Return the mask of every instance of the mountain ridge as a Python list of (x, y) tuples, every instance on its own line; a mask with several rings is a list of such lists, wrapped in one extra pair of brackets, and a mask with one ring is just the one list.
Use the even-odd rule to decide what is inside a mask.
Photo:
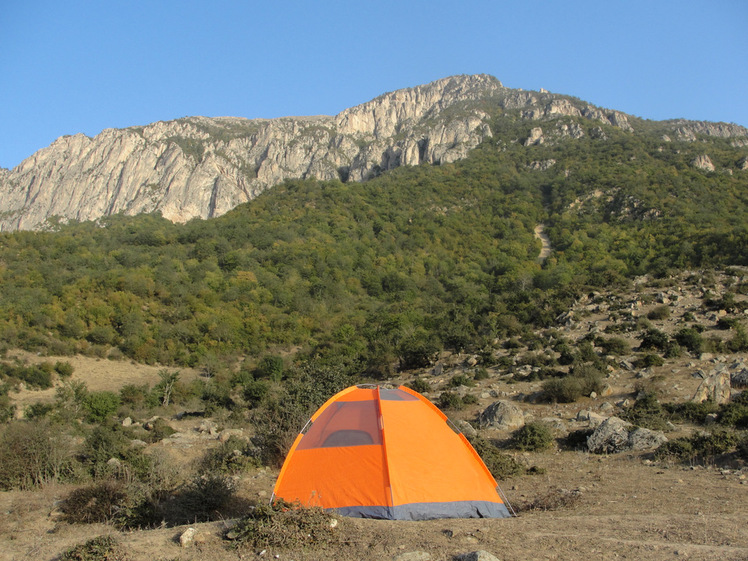
[[(332, 116), (283, 117), (272, 119), (246, 119), (239, 117), (189, 117), (122, 129), (106, 129), (91, 139), (82, 134), (61, 137), (11, 170), (0, 170), (0, 231), (46, 229), (58, 221), (87, 221), (119, 213), (132, 215), (157, 211), (173, 222), (220, 216), (283, 180), (314, 177), (321, 180), (361, 181), (402, 165), (445, 164), (464, 158), (477, 145), (494, 135), (491, 122), (496, 115), (540, 122), (563, 118), (597, 121), (602, 129), (608, 126), (634, 133), (632, 122), (644, 121), (618, 111), (601, 108), (565, 95), (506, 88), (496, 77), (483, 74), (453, 76), (422, 85), (389, 92)], [(733, 139), (742, 146), (748, 145), (748, 129), (733, 124), (678, 120), (653, 122), (664, 136), (673, 135), (677, 140), (696, 141), (699, 135)], [(546, 140), (541, 127), (534, 127), (527, 139), (517, 139), (528, 145)], [(573, 139), (584, 133), (572, 123), (563, 133)]]

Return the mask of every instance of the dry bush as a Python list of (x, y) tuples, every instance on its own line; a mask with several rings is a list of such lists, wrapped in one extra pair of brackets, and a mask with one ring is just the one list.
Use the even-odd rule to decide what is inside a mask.
[(64, 500), (60, 508), (63, 514), (63, 520), (69, 523), (85, 524), (94, 523), (107, 523), (115, 517), (127, 499), (127, 492), (121, 483), (108, 481), (75, 489)]
[(571, 490), (555, 488), (551, 488), (546, 492), (529, 501), (514, 505), (518, 512), (537, 511), (549, 511), (574, 508), (582, 496), (580, 490)]
[(339, 538), (336, 530), (338, 519), (319, 507), (304, 507), (277, 499), (273, 504), (262, 504), (255, 507), (251, 513), (240, 520), (225, 536), (239, 547), (245, 547), (257, 549), (273, 548), (284, 549), (296, 549), (304, 547), (325, 545), (337, 543)]

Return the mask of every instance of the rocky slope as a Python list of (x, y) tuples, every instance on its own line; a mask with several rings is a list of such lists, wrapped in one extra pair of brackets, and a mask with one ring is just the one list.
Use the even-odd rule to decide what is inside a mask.
[[(620, 112), (602, 109), (563, 95), (507, 89), (494, 77), (484, 75), (447, 77), (426, 85), (391, 92), (334, 116), (292, 117), (269, 120), (255, 119), (194, 117), (124, 129), (106, 129), (92, 139), (80, 134), (62, 137), (10, 170), (0, 169), (0, 231), (45, 228), (51, 219), (93, 220), (116, 213), (133, 214), (160, 211), (164, 217), (177, 222), (219, 216), (286, 178), (340, 179), (355, 182), (400, 165), (441, 164), (459, 160), (484, 139), (492, 136), (491, 116), (506, 111), (527, 120), (552, 121), (563, 116), (597, 121), (602, 125), (633, 131), (630, 117)], [(697, 135), (727, 136), (748, 143), (748, 130), (734, 125), (673, 121), (662, 123), (662, 129), (678, 139), (694, 140)], [(535, 127), (527, 139), (518, 139), (528, 145), (541, 143), (549, 138), (577, 138), (584, 134), (579, 124), (542, 124), (547, 128)]]

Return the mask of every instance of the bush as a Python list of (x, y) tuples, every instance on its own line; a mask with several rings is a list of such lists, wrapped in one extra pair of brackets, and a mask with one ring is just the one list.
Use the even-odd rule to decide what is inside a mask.
[(632, 407), (622, 413), (620, 417), (636, 426), (656, 430), (663, 430), (668, 427), (667, 420), (667, 411), (660, 403), (654, 393), (650, 392), (645, 392), (636, 401)]
[(421, 378), (416, 378), (410, 382), (405, 385), (415, 391), (419, 393), (424, 393), (430, 390), (430, 386), (428, 382)]
[(72, 457), (73, 443), (67, 435), (61, 433), (60, 428), (51, 424), (45, 420), (39, 421), (18, 421), (7, 426), (0, 437), (0, 489), (8, 490), (13, 488), (28, 489), (54, 481), (62, 482), (74, 479), (76, 472), (76, 467)]
[(634, 363), (637, 368), (641, 368), (658, 367), (664, 365), (664, 359), (658, 355), (653, 353), (647, 353), (637, 359)]
[(270, 548), (279, 549), (303, 549), (312, 546), (329, 544), (337, 542), (336, 532), (332, 523), (333, 515), (318, 507), (307, 508), (278, 499), (272, 504), (258, 504), (251, 513), (243, 518), (226, 534), (226, 538), (234, 541), (237, 546), (257, 550)]
[(683, 328), (676, 333), (675, 338), (679, 345), (685, 348), (694, 355), (701, 354), (704, 344), (703, 338), (696, 328)]
[(86, 412), (86, 420), (91, 423), (99, 424), (105, 422), (111, 416), (115, 414), (120, 405), (120, 398), (118, 394), (108, 391), (102, 391), (100, 392), (92, 392), (88, 394), (84, 405)]
[(115, 537), (107, 535), (94, 538), (82, 544), (77, 545), (67, 550), (59, 557), (59, 561), (129, 561), (130, 557), (126, 554)]
[(54, 369), (61, 378), (66, 379), (73, 375), (74, 367), (68, 362), (63, 362), (59, 361), (55, 363)]
[(613, 337), (611, 338), (600, 340), (600, 345), (606, 354), (615, 355), (625, 355), (629, 353), (631, 349), (629, 343), (625, 339), (618, 337)]
[(55, 407), (54, 404), (47, 403), (43, 403), (39, 402), (27, 406), (24, 410), (24, 415), (26, 419), (40, 419), (46, 416), (53, 411)]
[(440, 394), (437, 401), (437, 406), (442, 410), (458, 410), (463, 408), (464, 404), (462, 399), (457, 393), (449, 391), (445, 391)]
[(545, 381), (542, 387), (543, 397), (546, 401), (566, 403), (573, 402), (582, 397), (589, 395), (593, 392), (600, 392), (602, 388), (602, 374), (596, 367), (589, 365), (578, 365), (571, 369), (570, 375), (560, 378), (553, 378)]
[[(96, 426), (84, 440), (81, 458), (83, 464), (94, 478), (99, 478), (111, 476), (127, 476), (139, 479), (144, 479), (148, 477), (151, 466), (150, 456), (145, 456), (140, 449), (132, 446), (129, 439), (118, 426)], [(108, 463), (112, 459), (117, 462)]]
[(465, 375), (454, 375), (448, 383), (448, 387), (453, 388), (459, 388), (460, 386), (464, 386), (471, 387), (475, 385), (473, 380), (472, 380)]
[(153, 443), (158, 442), (170, 436), (177, 431), (162, 418), (157, 418), (151, 423), (147, 433), (147, 441)]
[(127, 496), (124, 486), (120, 483), (105, 481), (73, 490), (63, 501), (60, 509), (66, 522), (76, 524), (107, 523), (112, 521), (126, 502)]
[(243, 390), (243, 398), (250, 407), (258, 407), (266, 399), (270, 391), (270, 383), (264, 380), (253, 380), (245, 383)]
[(664, 404), (663, 406), (670, 415), (673, 420), (690, 422), (702, 425), (705, 424), (707, 415), (717, 412), (718, 408), (712, 401), (705, 401), (700, 403), (693, 402), (673, 403)]
[(642, 336), (642, 340), (639, 347), (640, 350), (653, 349), (657, 349), (662, 351), (666, 349), (670, 338), (665, 333), (654, 328), (648, 328)]
[(655, 452), (655, 459), (666, 461), (676, 461), (684, 463), (711, 463), (715, 461), (716, 457), (737, 447), (738, 437), (733, 433), (725, 431), (715, 431), (711, 433), (698, 434), (669, 441), (658, 448)]
[(198, 522), (204, 522), (224, 518), (235, 513), (226, 511), (230, 508), (236, 492), (236, 481), (231, 477), (225, 474), (219, 473), (215, 474), (206, 474), (195, 478), (180, 490), (174, 498), (170, 501), (166, 515), (169, 522), (173, 524), (184, 524)]
[(135, 407), (142, 406), (145, 404), (149, 392), (149, 388), (147, 384), (139, 386), (134, 384), (126, 384), (120, 389), (119, 396), (122, 403), (128, 405)]
[(206, 473), (215, 473), (232, 474), (240, 472), (253, 467), (259, 467), (259, 461), (255, 456), (255, 452), (250, 443), (242, 439), (232, 435), (228, 440), (217, 447), (206, 451), (200, 463), (200, 471)]
[(518, 475), (526, 474), (526, 468), (510, 456), (502, 452), (487, 440), (479, 436), (467, 438), (475, 450), (479, 455), (495, 479), (502, 480)]
[(654, 308), (646, 315), (649, 320), (664, 320), (670, 317), (670, 310), (669, 306), (665, 305), (661, 305)]
[(549, 427), (543, 423), (537, 422), (531, 422), (518, 429), (514, 432), (510, 441), (510, 445), (518, 450), (529, 451), (541, 451), (549, 448), (553, 442), (553, 434)]
[(519, 512), (534, 511), (549, 511), (574, 508), (582, 496), (579, 490), (572, 491), (565, 489), (553, 488), (545, 493), (531, 500), (515, 506)]

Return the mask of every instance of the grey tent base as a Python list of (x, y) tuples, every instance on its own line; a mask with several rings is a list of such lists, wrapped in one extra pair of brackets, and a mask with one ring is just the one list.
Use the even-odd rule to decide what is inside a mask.
[(364, 518), (395, 520), (425, 520), (447, 518), (506, 518), (511, 516), (506, 506), (502, 503), (483, 501), (459, 501), (455, 502), (433, 503), (415, 503), (393, 506), (356, 506), (327, 509), (345, 516)]

